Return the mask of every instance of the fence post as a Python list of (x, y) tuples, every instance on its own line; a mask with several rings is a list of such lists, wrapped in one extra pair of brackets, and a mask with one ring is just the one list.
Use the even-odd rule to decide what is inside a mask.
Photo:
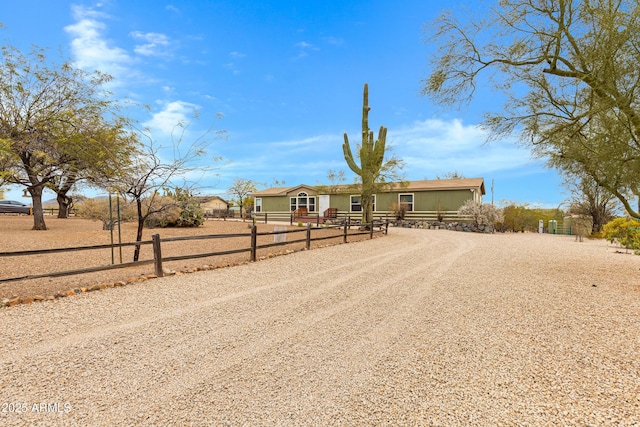
[(388, 218), (385, 224), (385, 235), (388, 235), (388, 231), (389, 223)]
[(109, 192), (109, 226), (110, 232), (111, 254), (111, 265), (115, 264), (114, 249), (114, 239), (113, 235), (114, 231), (113, 229), (114, 225), (112, 209), (112, 199), (111, 192)]
[(290, 216), (290, 225), (293, 225), (293, 213), (291, 213)]
[(268, 218), (267, 220), (268, 216), (268, 213), (266, 212), (264, 213), (265, 217), (265, 222), (263, 223), (267, 224), (268, 222)]
[(251, 253), (250, 257), (252, 262), (255, 262), (257, 258), (257, 226), (253, 225), (251, 229)]
[(374, 238), (373, 237), (374, 222), (373, 218), (372, 218), (370, 226), (370, 239)]
[(307, 250), (310, 249), (311, 237), (311, 222), (307, 223), (306, 240), (306, 248)]
[(161, 240), (159, 234), (152, 235), (153, 245), (155, 272), (156, 276), (163, 277), (162, 257), (161, 250)]
[(343, 239), (343, 243), (347, 243), (347, 221), (345, 221), (344, 226), (344, 232)]

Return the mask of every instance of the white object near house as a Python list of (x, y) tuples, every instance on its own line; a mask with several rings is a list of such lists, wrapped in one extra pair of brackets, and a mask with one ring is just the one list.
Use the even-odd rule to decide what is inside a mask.
[(330, 196), (328, 195), (319, 195), (318, 198), (319, 207), (318, 212), (322, 215), (326, 210), (330, 208)]
[(541, 235), (544, 231), (544, 222), (543, 220), (539, 220), (539, 232)]
[(278, 233), (279, 234), (274, 234), (274, 243), (286, 242), (286, 233), (282, 233), (282, 232), (287, 230), (287, 227), (278, 226), (274, 226), (274, 233)]

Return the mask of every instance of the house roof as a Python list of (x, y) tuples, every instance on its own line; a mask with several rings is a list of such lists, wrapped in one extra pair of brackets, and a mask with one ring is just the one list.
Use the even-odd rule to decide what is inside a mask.
[(213, 195), (215, 196), (200, 196), (196, 198), (202, 203), (206, 203), (217, 199), (225, 203), (229, 203), (226, 200), (219, 196)]
[(460, 179), (447, 179), (431, 180), (409, 181), (407, 187), (402, 187), (395, 183), (392, 189), (395, 190), (400, 189), (405, 190), (446, 190), (465, 189), (480, 188), (481, 193), (482, 195), (486, 194), (484, 184), (484, 178), (462, 178)]
[[(409, 181), (405, 182), (403, 187), (400, 183), (392, 183), (389, 189), (382, 190), (383, 192), (392, 191), (446, 190), (472, 189), (479, 188), (482, 195), (486, 194), (484, 184), (484, 178), (464, 178), (460, 179), (449, 179), (431, 180)], [(253, 193), (250, 196), (258, 197), (263, 196), (281, 196), (300, 188), (312, 189), (317, 190), (317, 188), (323, 186), (311, 186), (302, 184), (294, 187), (277, 187), (267, 189)], [(340, 189), (349, 190), (353, 186), (345, 185), (340, 185), (336, 188)]]

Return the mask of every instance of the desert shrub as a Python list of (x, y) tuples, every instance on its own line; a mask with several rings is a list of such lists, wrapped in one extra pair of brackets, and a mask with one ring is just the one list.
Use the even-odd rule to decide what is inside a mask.
[(552, 209), (534, 208), (530, 207), (525, 204), (518, 204), (513, 202), (509, 202), (502, 207), (503, 219), (499, 226), (499, 230), (505, 232), (523, 232), (528, 231), (533, 232), (537, 232), (539, 225), (539, 220), (543, 220), (544, 224), (548, 224), (549, 220), (555, 220), (559, 222), (563, 222), (564, 212), (558, 209)]
[(637, 254), (640, 249), (640, 222), (630, 218), (617, 218), (604, 225), (602, 232), (604, 238), (612, 243), (617, 243), (627, 249), (633, 249)]
[(196, 197), (187, 189), (175, 188), (174, 190), (166, 189), (163, 196), (154, 198), (152, 208), (155, 213), (151, 214), (147, 219), (145, 225), (151, 228), (160, 227), (198, 227), (204, 223), (204, 211)]
[[(100, 198), (88, 198), (76, 204), (75, 211), (77, 216), (87, 219), (96, 220), (100, 220), (103, 225), (103, 230), (111, 230), (117, 223), (118, 216), (117, 207), (117, 199), (113, 197), (110, 212), (109, 199), (105, 197)], [(137, 216), (135, 205), (120, 197), (120, 221), (127, 221), (134, 220)]]
[(469, 199), (462, 205), (458, 211), (458, 216), (463, 217), (468, 217), (472, 218), (476, 225), (482, 225), (495, 227), (496, 224), (502, 222), (503, 218), (501, 210), (492, 204), (484, 204), (478, 203), (471, 199)]
[(407, 206), (404, 204), (396, 202), (393, 202), (390, 207), (393, 214), (396, 220), (403, 220), (406, 214), (407, 210)]
[(533, 231), (537, 229), (538, 225), (538, 220), (532, 210), (522, 205), (508, 205), (503, 208), (503, 219), (501, 226), (502, 231), (518, 232)]

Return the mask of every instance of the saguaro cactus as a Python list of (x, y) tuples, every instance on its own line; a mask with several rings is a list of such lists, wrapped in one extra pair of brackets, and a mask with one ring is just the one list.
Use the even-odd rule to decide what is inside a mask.
[(365, 82), (364, 88), (363, 103), (362, 134), (362, 141), (359, 152), (360, 166), (356, 164), (349, 142), (347, 133), (344, 134), (344, 141), (343, 146), (344, 158), (352, 171), (361, 177), (362, 185), (361, 193), (362, 223), (370, 223), (372, 219), (372, 210), (373, 194), (376, 180), (379, 176), (382, 167), (385, 150), (387, 128), (381, 125), (378, 135), (378, 139), (374, 141), (374, 132), (369, 130), (368, 123), (368, 113), (370, 109), (368, 102), (368, 86)]

